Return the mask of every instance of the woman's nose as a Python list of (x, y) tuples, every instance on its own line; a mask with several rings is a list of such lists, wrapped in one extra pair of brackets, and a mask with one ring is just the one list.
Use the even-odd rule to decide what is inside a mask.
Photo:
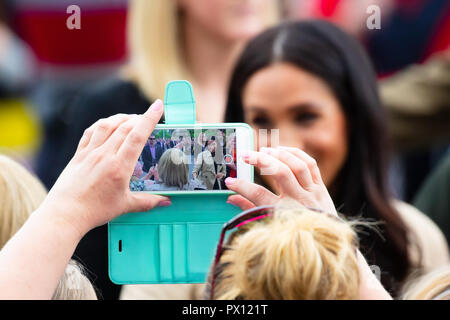
[(304, 148), (304, 144), (302, 139), (296, 134), (297, 133), (287, 129), (280, 129), (279, 132), (279, 144), (280, 146), (293, 147), (302, 149)]

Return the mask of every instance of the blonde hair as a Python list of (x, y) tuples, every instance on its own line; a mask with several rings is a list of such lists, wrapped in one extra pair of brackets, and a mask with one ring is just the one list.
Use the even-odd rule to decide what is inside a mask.
[(74, 260), (70, 260), (70, 261), (66, 268), (63, 276), (60, 280), (58, 285), (52, 297), (52, 300), (97, 300), (97, 296), (93, 287), (91, 283), (88, 278), (84, 274), (83, 267), (78, 263)]
[(21, 165), (15, 161), (5, 156), (0, 154), (0, 249), (4, 246), (9, 239), (21, 228), (32, 212), (38, 208), (46, 196), (47, 192), (45, 188), (42, 184), (35, 176), (30, 173)]
[[(359, 272), (356, 251), (357, 236), (350, 223), (344, 223), (327, 215), (311, 211), (297, 206), (289, 208), (278, 208), (272, 217), (265, 218), (242, 226), (231, 235), (220, 259), (216, 274), (215, 299), (253, 299), (257, 300), (284, 299), (359, 299)], [(208, 297), (209, 286), (205, 293)]]
[(161, 157), (158, 163), (158, 174), (161, 181), (167, 186), (175, 186), (181, 189), (188, 183), (189, 165), (186, 157), (184, 153), (180, 150), (176, 148), (172, 148), (164, 152)]
[(402, 297), (405, 300), (450, 300), (450, 265), (446, 265), (446, 266), (438, 268), (426, 274), (409, 281), (405, 285), (402, 291), (403, 292)]
[[(26, 170), (22, 165), (11, 159), (5, 156), (0, 154), (0, 249), (4, 246), (9, 239), (19, 230), (29, 217), (40, 205), (47, 195), (47, 191), (39, 179)], [(81, 299), (96, 299), (95, 291), (87, 278), (83, 275), (81, 267), (75, 261), (71, 261), (66, 268), (65, 273), (58, 286), (53, 296), (54, 300)], [(74, 288), (78, 290), (71, 290)]]
[[(180, 31), (180, 13), (176, 0), (133, 0), (129, 3), (127, 34), (131, 62), (124, 70), (124, 74), (137, 84), (145, 95), (149, 98), (163, 98), (165, 89), (166, 83), (172, 80), (186, 79), (192, 82), (192, 78), (188, 71), (183, 58), (183, 51)], [(267, 15), (267, 26), (274, 24), (278, 21), (278, 6), (274, 0), (274, 8)]]

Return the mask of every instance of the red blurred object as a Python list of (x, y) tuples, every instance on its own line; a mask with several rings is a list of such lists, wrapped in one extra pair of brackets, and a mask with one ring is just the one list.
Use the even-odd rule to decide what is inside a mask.
[(450, 49), (450, 9), (442, 19), (440, 23), (438, 23), (436, 27), (436, 31), (435, 35), (431, 38), (430, 44), (427, 48), (423, 60), (425, 60), (435, 53), (444, 51)]
[[(231, 169), (230, 172), (229, 177), (236, 178), (237, 176), (237, 171), (235, 169)], [(236, 159), (237, 161), (236, 157), (237, 157), (236, 153), (236, 149), (233, 149), (233, 155), (232, 153), (234, 163), (236, 164)]]
[(317, 15), (323, 17), (332, 17), (335, 13), (339, 3), (342, 0), (319, 0), (316, 5), (317, 5), (316, 10)]
[(126, 8), (83, 10), (81, 14), (81, 29), (70, 30), (65, 24), (70, 15), (66, 13), (65, 8), (42, 10), (32, 10), (22, 9), (15, 15), (14, 24), (17, 33), (30, 45), (39, 61), (41, 62), (59, 65), (83, 65), (120, 62), (126, 58), (126, 18), (127, 12)]

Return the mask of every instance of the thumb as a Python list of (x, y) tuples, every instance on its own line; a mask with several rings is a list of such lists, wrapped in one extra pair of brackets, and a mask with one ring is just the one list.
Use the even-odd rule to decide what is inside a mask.
[(157, 206), (162, 206), (160, 207), (168, 206), (172, 203), (169, 197), (151, 194), (145, 193), (131, 193), (128, 208), (128, 212), (143, 212), (148, 211)]
[(256, 206), (251, 202), (245, 198), (239, 195), (232, 195), (228, 197), (227, 202), (228, 203), (229, 203), (240, 208), (241, 210), (245, 211), (254, 207)]
[(228, 189), (237, 193), (250, 202), (258, 206), (272, 204), (276, 203), (279, 200), (277, 196), (265, 188), (257, 184), (241, 179), (228, 177), (224, 180)]

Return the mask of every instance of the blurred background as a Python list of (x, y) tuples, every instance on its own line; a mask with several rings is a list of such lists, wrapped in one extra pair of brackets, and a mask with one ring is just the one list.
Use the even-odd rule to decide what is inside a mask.
[[(64, 118), (65, 109), (76, 92), (98, 80), (112, 76), (127, 59), (125, 34), (127, 7), (127, 0), (86, 0), (80, 1), (58, 0), (0, 0), (1, 27), (0, 32), (0, 147), (26, 162), (32, 168), (36, 169), (36, 159), (40, 152), (47, 152), (44, 148), (48, 139), (59, 139), (68, 123)], [(82, 28), (73, 31), (65, 25), (71, 14), (66, 9), (73, 4), (80, 6), (82, 17)], [(49, 160), (58, 155), (48, 155)]]
[[(61, 148), (64, 144), (76, 113), (74, 101), (81, 93), (100, 82), (117, 77), (126, 67), (131, 57), (127, 29), (130, 0), (0, 0), (0, 152), (10, 155), (38, 174), (49, 189), (54, 182), (59, 171), (48, 173), (54, 162), (63, 165), (66, 160), (59, 160)], [(382, 100), (388, 111), (390, 128), (394, 144), (394, 156), (392, 160), (392, 185), (397, 197), (407, 202), (419, 204), (418, 193), (432, 172), (448, 158), (450, 137), (450, 0), (279, 0), (276, 4), (282, 20), (318, 18), (330, 21), (342, 27), (360, 41), (369, 53), (378, 75)], [(374, 4), (379, 6), (381, 14), (381, 29), (369, 29), (366, 23), (369, 16), (368, 7)], [(66, 11), (71, 4), (81, 8), (80, 29), (69, 29), (67, 23), (73, 13)], [(162, 28), (156, 32), (164, 36), (168, 31)], [(448, 175), (444, 183), (450, 184)], [(147, 0), (150, 7), (154, 0)], [(149, 29), (148, 37), (153, 36)]]

